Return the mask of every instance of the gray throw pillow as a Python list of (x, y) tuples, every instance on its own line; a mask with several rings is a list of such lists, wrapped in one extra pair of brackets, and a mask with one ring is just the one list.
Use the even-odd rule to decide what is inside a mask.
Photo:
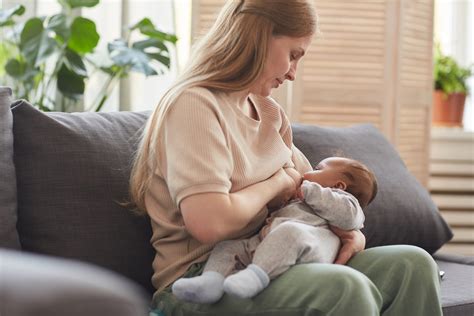
[(17, 174), (18, 188), (18, 230), (23, 250), (87, 261), (108, 268), (137, 281), (149, 291), (153, 292), (151, 281), (154, 252), (150, 244), (151, 230), (148, 218), (135, 215), (120, 205), (128, 197), (128, 183), (132, 157), (137, 145), (139, 135), (138, 131), (143, 127), (149, 114), (145, 113), (120, 112), (108, 113), (43, 113), (24, 101), (18, 101), (12, 105), (15, 155), (14, 160)]
[(378, 183), (378, 193), (375, 199), (364, 211), (366, 216), (365, 227), (362, 231), (367, 239), (367, 247), (371, 247), (383, 245), (402, 244), (416, 245), (432, 253), (439, 249), (443, 244), (451, 239), (453, 235), (449, 227), (443, 219), (427, 191), (407, 169), (396, 150), (373, 125), (358, 125), (346, 128), (337, 128), (321, 127), (299, 124), (293, 124), (294, 143), (306, 156), (313, 166), (326, 157), (340, 155), (358, 160), (364, 163), (375, 173)]
[(13, 161), (13, 130), (12, 132), (13, 121), (12, 114), (10, 110), (11, 98), (12, 92), (10, 88), (4, 87), (0, 87), (0, 248), (4, 248), (19, 249), (20, 247), (16, 228), (17, 216), (16, 210), (17, 206), (15, 169)]

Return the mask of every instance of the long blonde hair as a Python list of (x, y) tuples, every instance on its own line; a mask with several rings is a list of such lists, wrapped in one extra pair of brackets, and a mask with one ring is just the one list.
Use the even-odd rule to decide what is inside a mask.
[(239, 91), (249, 88), (252, 84), (262, 73), (268, 48), (268, 42), (271, 36), (287, 36), (298, 38), (314, 34), (317, 30), (317, 18), (311, 0), (250, 0), (232, 1), (226, 3), (219, 14), (217, 20), (205, 36), (196, 43), (189, 63), (172, 87), (165, 93), (146, 124), (137, 152), (132, 169), (130, 181), (130, 198), (137, 211), (141, 213), (145, 211), (145, 196), (154, 171), (159, 153), (155, 152), (158, 136), (164, 119), (169, 109), (180, 94), (187, 89), (198, 86), (218, 91)]

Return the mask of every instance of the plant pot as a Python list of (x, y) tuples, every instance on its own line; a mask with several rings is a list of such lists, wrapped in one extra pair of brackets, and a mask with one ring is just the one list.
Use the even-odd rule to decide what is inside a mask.
[(433, 103), (432, 122), (434, 126), (457, 127), (462, 127), (463, 114), (466, 97), (466, 93), (454, 93), (447, 95), (443, 92), (439, 90), (435, 90), (433, 94)]

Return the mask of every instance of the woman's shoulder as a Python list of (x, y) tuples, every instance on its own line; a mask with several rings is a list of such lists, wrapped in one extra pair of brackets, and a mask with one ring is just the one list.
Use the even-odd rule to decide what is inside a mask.
[(175, 102), (178, 103), (185, 101), (187, 102), (192, 101), (199, 103), (215, 104), (217, 102), (216, 98), (216, 94), (210, 90), (203, 87), (196, 86), (187, 88), (180, 92), (180, 93), (177, 97)]
[(209, 115), (219, 117), (221, 112), (215, 94), (208, 89), (201, 87), (189, 87), (181, 91), (175, 96), (169, 111), (167, 115), (181, 118), (196, 115), (208, 116)]

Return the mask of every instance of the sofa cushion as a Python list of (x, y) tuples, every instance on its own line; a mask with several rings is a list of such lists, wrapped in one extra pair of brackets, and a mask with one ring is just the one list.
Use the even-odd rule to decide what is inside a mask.
[(364, 211), (366, 216), (365, 227), (362, 231), (365, 235), (367, 240), (367, 247), (395, 244), (406, 244), (415, 245), (433, 253), (453, 237), (452, 232), (440, 214), (425, 188), (410, 173), (395, 149), (373, 125), (357, 125), (352, 127), (340, 128), (321, 127), (299, 124), (293, 124), (294, 143), (308, 158), (312, 165), (329, 156), (340, 155), (358, 160), (364, 163), (375, 173), (378, 183), (378, 193), (375, 199)]
[(18, 101), (12, 105), (16, 173), (18, 184), (18, 229), (22, 248), (29, 251), (87, 261), (116, 271), (137, 281), (152, 293), (151, 278), (154, 252), (150, 244), (151, 230), (148, 218), (135, 215), (118, 203), (125, 201), (128, 194), (128, 181), (133, 153), (136, 148), (139, 131), (144, 125), (149, 114), (124, 112), (106, 113), (43, 113), (24, 101)]
[(11, 97), (12, 92), (10, 88), (4, 87), (0, 87), (0, 176), (0, 248), (4, 248), (19, 249), (20, 247), (16, 226), (17, 217), (16, 212), (16, 181), (15, 170), (13, 160), (13, 131), (12, 133), (13, 119), (10, 109)]
[(474, 315), (474, 257), (447, 256), (439, 255), (434, 257), (435, 258), (440, 270), (445, 272), (444, 276), (441, 282), (441, 296), (443, 304), (443, 315), (448, 316), (470, 316)]

